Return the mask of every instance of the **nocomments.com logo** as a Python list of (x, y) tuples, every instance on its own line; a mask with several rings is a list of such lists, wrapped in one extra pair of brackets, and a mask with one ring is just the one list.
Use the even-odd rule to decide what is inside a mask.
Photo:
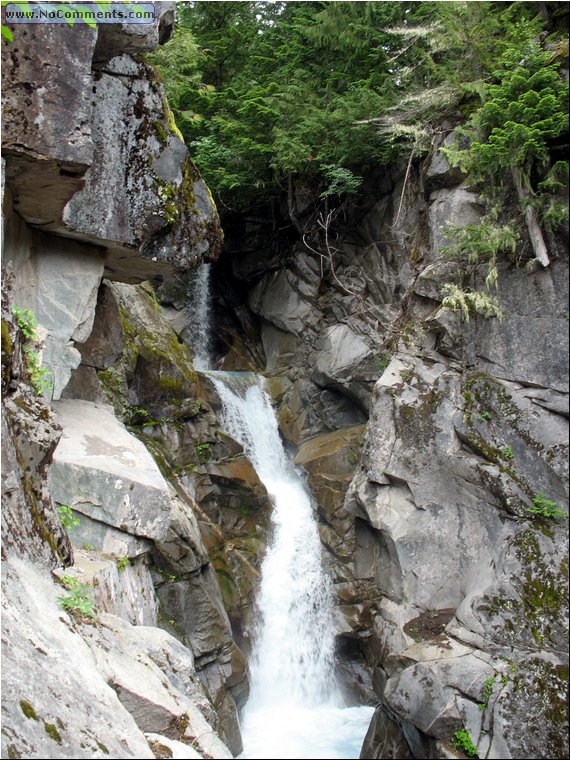
[(3, 9), (5, 16), (5, 23), (12, 24), (66, 24), (71, 25), (78, 22), (82, 22), (92, 26), (96, 24), (145, 24), (152, 23), (155, 17), (154, 3), (148, 2), (77, 2), (73, 3), (37, 2), (6, 3)]

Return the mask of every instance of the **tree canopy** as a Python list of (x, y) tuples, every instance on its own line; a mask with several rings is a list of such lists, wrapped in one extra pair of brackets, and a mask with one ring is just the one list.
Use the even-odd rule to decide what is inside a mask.
[[(291, 177), (311, 177), (320, 185), (323, 198), (355, 191), (365, 170), (429, 150), (433, 133), (444, 118), (457, 125), (475, 117), (481, 130), (473, 137), (473, 155), (478, 152), (489, 162), (497, 162), (519, 140), (522, 164), (548, 152), (549, 140), (564, 131), (564, 111), (552, 46), (565, 39), (566, 3), (550, 2), (197, 2), (179, 3), (177, 31), (172, 41), (155, 55), (177, 122), (221, 208), (244, 209), (280, 195)], [(519, 102), (516, 92), (523, 77), (527, 95)], [(542, 123), (526, 123), (521, 108)]]

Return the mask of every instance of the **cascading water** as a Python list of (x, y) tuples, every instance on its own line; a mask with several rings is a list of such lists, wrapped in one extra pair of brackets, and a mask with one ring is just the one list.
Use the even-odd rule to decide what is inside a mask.
[(195, 270), (188, 288), (188, 319), (190, 331), (190, 341), (194, 354), (193, 360), (194, 366), (197, 370), (207, 370), (211, 364), (211, 299), (210, 292), (211, 264), (207, 263)]
[(230, 373), (210, 373), (223, 405), (222, 422), (227, 433), (240, 442), (274, 501), (273, 520), (274, 534), (261, 568), (261, 581), (258, 596), (259, 619), (250, 666), (250, 697), (242, 715), (243, 758), (306, 758), (357, 758), (373, 709), (369, 707), (344, 707), (334, 676), (334, 611), (330, 586), (321, 566), (321, 544), (309, 496), (302, 481), (288, 461), (280, 439), (276, 417), (269, 398), (262, 388), (262, 379), (250, 374)]
[(335, 617), (330, 582), (322, 569), (320, 538), (309, 495), (301, 479), (287, 458), (280, 439), (277, 420), (270, 400), (263, 388), (263, 380), (252, 373), (211, 372), (210, 323), (210, 265), (203, 265), (197, 272), (189, 292), (195, 367), (209, 375), (214, 383), (223, 406), (222, 421), (225, 431), (240, 443), (273, 500), (273, 536), (261, 567), (261, 580), (257, 600), (259, 614), (256, 629), (253, 633), (253, 649), (250, 664), (250, 696), (240, 719), (244, 748), (240, 757), (249, 759), (286, 760), (327, 758), (331, 760), (357, 758), (374, 708), (345, 706), (334, 676)]

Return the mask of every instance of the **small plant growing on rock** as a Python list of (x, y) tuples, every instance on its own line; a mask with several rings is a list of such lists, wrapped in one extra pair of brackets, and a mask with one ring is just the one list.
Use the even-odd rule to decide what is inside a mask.
[(85, 618), (94, 619), (96, 616), (93, 597), (93, 591), (89, 585), (80, 583), (78, 579), (72, 576), (64, 575), (61, 579), (62, 584), (69, 592), (67, 596), (58, 596), (57, 600), (60, 607), (81, 618)]
[(207, 462), (210, 457), (210, 444), (206, 442), (206, 443), (197, 444), (196, 449), (197, 453), (200, 460), (203, 463)]
[(50, 376), (49, 370), (45, 367), (41, 367), (40, 358), (37, 349), (39, 342), (37, 331), (38, 323), (34, 314), (28, 309), (13, 306), (12, 311), (15, 318), (16, 322), (26, 341), (22, 349), (25, 356), (27, 369), (28, 369), (31, 384), (39, 395), (42, 395), (53, 387), (53, 382)]
[(116, 562), (117, 568), (119, 573), (123, 573), (126, 569), (129, 564), (130, 566), (130, 560), (128, 556), (122, 556), (124, 557), (117, 558)]
[(566, 519), (566, 514), (564, 510), (560, 508), (556, 502), (546, 497), (544, 493), (539, 492), (534, 495), (532, 506), (527, 508), (527, 512), (533, 515), (550, 519)]
[(468, 758), (479, 758), (478, 753), (469, 733), (464, 727), (455, 733), (452, 742), (453, 746), (464, 753)]
[(62, 526), (68, 531), (75, 527), (79, 527), (80, 523), (79, 519), (75, 517), (72, 508), (66, 505), (59, 505), (57, 509), (60, 519)]
[(490, 676), (484, 681), (483, 692), (483, 701), (479, 705), (479, 709), (483, 711), (487, 708), (489, 700), (492, 694), (493, 687), (495, 683), (495, 676)]
[(492, 417), (491, 413), (488, 411), (484, 411), (476, 418), (480, 421), (491, 421)]

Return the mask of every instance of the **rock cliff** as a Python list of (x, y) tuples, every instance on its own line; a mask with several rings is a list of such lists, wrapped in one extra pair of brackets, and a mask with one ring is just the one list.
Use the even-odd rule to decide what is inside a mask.
[[(256, 219), (238, 229), (225, 225), (231, 258), (223, 255), (218, 267), (219, 337), (227, 367), (255, 365), (268, 375), (284, 435), (305, 471), (318, 508), (321, 534), (345, 623), (339, 637), (340, 672), (356, 693), (379, 704), (361, 756), (371, 758), (459, 756), (452, 745), (457, 732), (466, 730), (481, 757), (561, 757), (566, 753), (567, 609), (568, 390), (567, 227), (550, 236), (551, 266), (535, 268), (522, 237), (515, 259), (500, 262), (498, 298), (504, 313), (502, 320), (475, 315), (467, 322), (460, 312), (442, 306), (442, 285), (464, 277), (460, 264), (444, 254), (447, 225), (477, 224), (484, 212), (476, 188), (469, 187), (438, 151), (441, 137), (430, 154), (407, 174), (404, 166), (369, 175), (355, 203), (344, 205), (328, 226), (328, 243), (310, 187), (297, 187), (295, 212), (305, 231), (304, 243)], [(238, 335), (257, 335), (257, 346), (245, 340)], [(482, 282), (485, 273), (476, 269), (470, 275)]]
[[(439, 154), (440, 137), (425, 160), (369, 172), (355, 201), (319, 219), (318, 190), (299, 183), (289, 201), (305, 235), (262, 215), (226, 219), (224, 251), (217, 211), (177, 132), (161, 84), (143, 56), (169, 37), (174, 3), (163, 3), (153, 27), (18, 26), (3, 53), (4, 257), (2, 323), (3, 673), (2, 752), (4, 757), (232, 757), (242, 748), (237, 715), (248, 694), (246, 666), (260, 564), (270, 532), (270, 498), (239, 445), (219, 429), (217, 393), (206, 375), (196, 371), (188, 344), (188, 292), (193, 270), (207, 260), (213, 263), (216, 315), (214, 348), (220, 368), (263, 372), (278, 410), (282, 436), (312, 492), (338, 607), (338, 670), (349, 699), (378, 705), (361, 756), (369, 758), (462, 757), (452, 740), (463, 729), (485, 758), (567, 756), (567, 597), (568, 391), (567, 230), (561, 225), (548, 241), (551, 265), (535, 268), (523, 236), (514, 258), (500, 261), (498, 296), (504, 318), (470, 318), (442, 305), (442, 284), (459, 283), (466, 273), (442, 253), (447, 225), (477, 223), (482, 214), (481, 198)], [(481, 282), (485, 275), (475, 267), (468, 275)]]
[[(182, 274), (219, 254), (222, 235), (216, 208), (180, 137), (154, 69), (144, 62), (144, 54), (171, 36), (175, 3), (161, 3), (154, 24), (146, 27), (41, 25), (14, 27), (12, 41), (3, 46), (3, 198), (4, 238), (2, 332), (2, 531), (3, 583), (2, 757), (230, 757), (241, 749), (236, 703), (247, 695), (244, 656), (235, 641), (215, 570), (229, 563), (220, 529), (196, 503), (181, 468), (173, 486), (174, 467), (165, 466), (170, 452), (194, 440), (191, 453), (196, 456), (197, 435), (217, 437), (217, 420), (207, 403), (196, 400), (197, 379), (189, 350), (182, 346), (160, 309), (148, 281)], [(244, 491), (251, 487), (260, 506), (267, 497), (244, 463)], [(211, 440), (230, 463), (240, 456), (237, 443)], [(215, 488), (212, 465), (202, 476), (203, 488)], [(164, 432), (163, 457), (152, 442)]]

